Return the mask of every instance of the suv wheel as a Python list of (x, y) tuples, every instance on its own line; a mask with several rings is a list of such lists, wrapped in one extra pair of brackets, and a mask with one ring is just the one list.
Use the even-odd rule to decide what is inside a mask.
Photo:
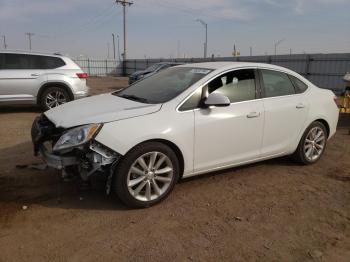
[(48, 87), (42, 94), (40, 99), (40, 103), (42, 107), (44, 110), (48, 110), (55, 107), (68, 102), (72, 100), (71, 99), (68, 93), (64, 88), (58, 87)]
[(179, 175), (179, 163), (176, 155), (171, 148), (161, 143), (155, 142), (149, 142), (137, 146), (124, 156), (116, 170), (114, 182), (114, 190), (122, 202), (128, 206), (136, 208), (148, 207), (160, 202), (169, 195), (178, 179)]

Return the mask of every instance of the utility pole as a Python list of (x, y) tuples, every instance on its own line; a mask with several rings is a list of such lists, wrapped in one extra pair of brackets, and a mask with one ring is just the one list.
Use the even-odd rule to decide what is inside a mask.
[(115, 61), (115, 37), (114, 33), (112, 33), (113, 45), (113, 57)]
[(6, 38), (6, 36), (4, 35), (2, 35), (3, 41), (3, 45), (4, 49), (7, 49)]
[(275, 41), (274, 48), (274, 54), (276, 57), (277, 53), (277, 49), (278, 45), (279, 45), (284, 41), (286, 40), (284, 39), (282, 39), (280, 40), (276, 42)]
[(208, 40), (207, 29), (207, 23), (200, 19), (195, 20), (199, 22), (205, 27), (205, 36), (204, 51), (204, 58), (208, 57), (207, 56), (207, 44)]
[(124, 45), (123, 60), (126, 61), (127, 57), (127, 47), (126, 30), (126, 6), (130, 6), (129, 7), (134, 3), (126, 0), (116, 0), (117, 5), (118, 4), (121, 4), (123, 7), (123, 25), (124, 41)]
[(32, 36), (34, 36), (34, 33), (32, 33), (26, 32), (28, 33), (24, 33), (28, 36), (29, 44), (29, 50), (32, 50), (31, 39)]

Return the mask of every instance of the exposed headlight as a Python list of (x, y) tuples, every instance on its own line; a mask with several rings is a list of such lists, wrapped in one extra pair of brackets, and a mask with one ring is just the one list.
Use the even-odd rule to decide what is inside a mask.
[(67, 149), (81, 145), (89, 141), (96, 133), (100, 128), (101, 124), (89, 124), (91, 125), (86, 125), (75, 128), (72, 129), (64, 133), (57, 142), (53, 148), (53, 151), (58, 151), (62, 150)]

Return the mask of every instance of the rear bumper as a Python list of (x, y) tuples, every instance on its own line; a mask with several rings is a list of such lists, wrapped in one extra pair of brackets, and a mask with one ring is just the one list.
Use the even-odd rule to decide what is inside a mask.
[(77, 99), (85, 98), (85, 97), (89, 96), (89, 93), (90, 89), (87, 85), (86, 88), (86, 90), (77, 91), (73, 94), (74, 96), (75, 101)]

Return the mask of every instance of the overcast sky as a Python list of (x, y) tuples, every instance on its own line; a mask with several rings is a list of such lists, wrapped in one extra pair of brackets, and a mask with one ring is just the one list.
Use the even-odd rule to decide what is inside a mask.
[[(234, 43), (242, 55), (249, 55), (249, 48), (252, 47), (254, 55), (274, 52), (274, 42), (284, 38), (278, 49), (278, 54), (289, 53), (290, 47), (293, 53), (317, 53), (350, 52), (350, 0), (191, 0), (134, 0), (134, 4), (127, 10), (128, 30), (128, 58), (137, 58), (149, 57), (156, 58), (176, 57), (179, 51), (181, 57), (199, 57), (203, 55), (204, 27), (196, 19), (202, 19), (208, 23), (208, 53), (227, 57), (232, 54)], [(28, 42), (25, 32), (33, 32), (32, 44), (34, 51), (59, 52), (75, 57), (82, 55), (97, 58), (107, 58), (107, 42), (110, 46), (110, 56), (112, 56), (112, 33), (120, 35), (120, 46), (122, 50), (122, 8), (110, 0), (0, 0), (0, 35), (5, 35), (9, 49), (28, 49)]]

